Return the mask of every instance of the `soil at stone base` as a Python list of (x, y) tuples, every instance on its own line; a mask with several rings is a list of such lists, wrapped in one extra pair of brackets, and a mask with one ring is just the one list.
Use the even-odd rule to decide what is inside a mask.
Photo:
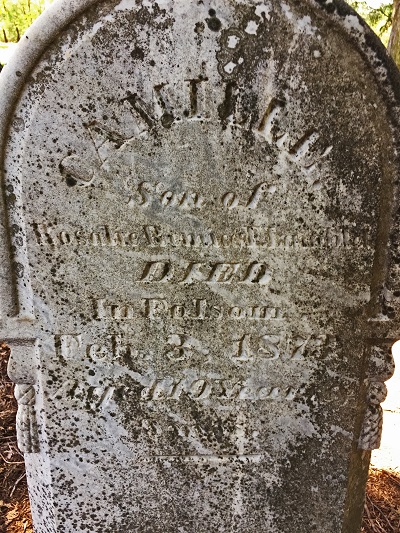
[[(17, 405), (13, 395), (13, 386), (8, 377), (6, 372), (9, 349), (4, 345), (0, 345), (0, 533), (33, 533), (23, 457), (17, 448), (15, 430), (15, 417)], [(400, 533), (400, 473), (396, 472), (371, 468), (368, 484), (362, 533)], [(119, 533), (130, 533), (128, 532), (115, 532)]]
[(27, 493), (25, 470), (23, 456), (16, 447), (15, 420), (17, 405), (13, 395), (13, 386), (8, 377), (6, 371), (9, 352), (7, 347), (1, 344), (0, 349), (0, 533), (33, 533), (31, 521), (29, 501)]

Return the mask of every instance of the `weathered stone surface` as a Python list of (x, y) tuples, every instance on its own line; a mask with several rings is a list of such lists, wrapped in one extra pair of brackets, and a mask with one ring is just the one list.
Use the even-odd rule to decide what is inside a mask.
[(344, 2), (277, 0), (259, 1), (58, 1), (24, 38), (16, 57), (1, 75), (4, 213), (1, 236), (1, 295), (2, 335), (12, 347), (9, 374), (17, 385), (19, 443), (26, 458), (36, 532), (244, 533), (356, 533), (359, 529), (370, 449), (379, 444), (380, 406), (392, 368), (390, 345), (400, 334), (396, 314), (400, 293), (397, 219), (398, 151), (398, 78), (382, 47)]

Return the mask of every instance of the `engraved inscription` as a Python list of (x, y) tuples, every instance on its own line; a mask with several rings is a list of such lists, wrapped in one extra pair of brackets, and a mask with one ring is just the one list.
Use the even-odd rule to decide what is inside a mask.
[(313, 230), (310, 234), (283, 233), (276, 227), (266, 225), (262, 227), (248, 226), (239, 228), (237, 232), (229, 234), (219, 234), (214, 231), (200, 234), (192, 233), (179, 233), (166, 230), (161, 226), (153, 225), (144, 226), (144, 232), (147, 244), (151, 246), (169, 247), (206, 248), (261, 248), (271, 250), (279, 250), (324, 249), (343, 249), (357, 247), (364, 247), (369, 248), (371, 244), (371, 239), (367, 229), (360, 235), (351, 235), (348, 229), (322, 229), (318, 231)]
[(130, 343), (126, 343), (123, 337), (119, 335), (108, 335), (108, 345), (100, 344), (96, 342), (84, 342), (81, 334), (66, 334), (62, 335), (56, 335), (54, 339), (57, 356), (66, 361), (70, 360), (81, 361), (87, 359), (92, 361), (124, 363), (128, 364), (137, 358), (139, 354), (138, 350)]
[(139, 281), (147, 283), (164, 282), (190, 284), (200, 282), (228, 284), (234, 283), (249, 284), (257, 284), (262, 286), (266, 286), (272, 281), (272, 274), (267, 265), (263, 263), (254, 262), (250, 264), (236, 263), (214, 263), (196, 262), (190, 263), (185, 269), (168, 261), (146, 262)]
[(197, 320), (218, 320), (225, 318), (236, 320), (253, 320), (257, 321), (282, 320), (284, 317), (284, 311), (279, 308), (272, 307), (268, 305), (240, 306), (234, 306), (234, 307), (210, 304), (206, 299), (199, 298), (184, 302), (174, 303), (164, 298), (159, 297), (155, 298), (143, 298), (131, 303), (112, 303), (105, 299), (95, 299), (93, 303), (96, 319), (109, 320), (132, 320), (141, 316), (153, 320), (164, 318), (180, 321), (184, 319)]
[(205, 198), (199, 193), (191, 191), (175, 192), (171, 190), (167, 190), (164, 184), (160, 183), (152, 184), (148, 182), (143, 182), (138, 185), (137, 195), (129, 197), (128, 204), (131, 208), (137, 205), (144, 208), (149, 207), (153, 202), (157, 202), (163, 207), (177, 207), (183, 209), (201, 209), (205, 204)]
[(231, 400), (246, 401), (269, 400), (275, 400), (280, 399), (293, 400), (296, 394), (296, 390), (292, 388), (283, 389), (276, 387), (265, 385), (262, 386), (251, 383), (250, 380), (231, 380), (204, 378), (198, 379), (187, 378), (181, 379), (169, 376), (167, 377), (153, 380), (149, 386), (141, 390), (141, 398), (145, 400), (155, 401), (168, 400), (178, 400), (187, 395), (191, 400), (204, 400), (213, 399), (222, 401)]
[(316, 357), (321, 355), (324, 348), (329, 346), (331, 348), (335, 342), (335, 338), (327, 335), (311, 335), (283, 334), (267, 334), (260, 336), (245, 334), (235, 341), (235, 348), (232, 354), (232, 358), (237, 361), (242, 362), (252, 361), (256, 357), (271, 361), (281, 360), (284, 361), (300, 361), (307, 357)]
[(195, 352), (200, 353), (203, 355), (207, 355), (209, 352), (209, 350), (203, 347), (202, 343), (197, 339), (188, 335), (182, 335), (172, 334), (167, 338), (167, 342), (170, 346), (170, 349), (165, 354), (167, 358), (173, 361), (181, 361), (189, 359), (193, 354)]
[[(168, 208), (173, 207), (184, 209), (201, 209), (208, 205), (210, 199), (206, 199), (201, 193), (192, 191), (186, 191), (178, 192), (167, 189), (165, 184), (160, 182), (153, 184), (149, 182), (142, 182), (138, 184), (136, 194), (129, 197), (128, 204), (131, 207), (139, 206), (143, 208), (147, 208), (155, 202), (162, 207)], [(217, 206), (230, 210), (242, 207), (249, 209), (256, 209), (262, 201), (266, 199), (268, 193), (273, 194), (276, 190), (276, 186), (263, 182), (256, 186), (247, 194), (230, 191), (223, 194), (220, 199), (215, 199)]]
[(64, 382), (51, 397), (51, 400), (55, 402), (56, 405), (65, 405), (67, 399), (74, 399), (79, 400), (88, 411), (95, 411), (107, 408), (117, 389), (113, 386), (92, 385), (71, 379)]
[(165, 82), (153, 86), (152, 103), (147, 102), (137, 93), (130, 93), (121, 101), (128, 103), (135, 117), (139, 119), (145, 129), (152, 129), (158, 124), (166, 129), (170, 129), (174, 124), (178, 124), (183, 120), (190, 120), (194, 121), (206, 118), (206, 116), (201, 108), (202, 99), (200, 93), (203, 83), (208, 81), (206, 77), (200, 75), (196, 78), (188, 79), (183, 80), (186, 87), (184, 91), (187, 95), (187, 106), (181, 113), (177, 112), (178, 104), (172, 104), (171, 92), (169, 90), (169, 84)]
[[(100, 146), (109, 141), (118, 149), (135, 138), (139, 138), (146, 132), (151, 131), (158, 127), (168, 130), (185, 122), (204, 122), (217, 117), (224, 128), (228, 126), (244, 129), (250, 129), (257, 118), (255, 113), (243, 112), (243, 91), (231, 77), (243, 63), (243, 58), (239, 52), (244, 33), (237, 28), (230, 28), (222, 41), (227, 43), (218, 53), (219, 60), (219, 70), (223, 78), (227, 78), (222, 95), (222, 102), (216, 104), (215, 109), (205, 109), (203, 101), (208, 79), (203, 75), (190, 79), (183, 79), (179, 88), (184, 95), (184, 106), (178, 102), (179, 98), (172, 91), (172, 85), (167, 82), (155, 84), (151, 93), (148, 97), (127, 90), (127, 96), (121, 99), (120, 104), (130, 110), (136, 121), (135, 130), (132, 136), (126, 137), (94, 121), (88, 120), (86, 127), (90, 130), (95, 129), (98, 137), (99, 130), (104, 138)], [(285, 152), (290, 160), (309, 171), (313, 170), (317, 161), (328, 155), (332, 151), (332, 146), (323, 149), (313, 162), (308, 161), (309, 149), (322, 137), (314, 128), (299, 134), (296, 140), (290, 139), (288, 133), (279, 129), (279, 116), (288, 104), (285, 100), (273, 96), (262, 115), (255, 133)], [(236, 57), (235, 61), (227, 60), (233, 53)], [(233, 48), (229, 45), (236, 42)], [(82, 182), (88, 181), (86, 176)], [(106, 160), (100, 157), (103, 163)]]
[[(196, 401), (206, 401), (213, 400), (224, 404), (234, 401), (264, 401), (268, 400), (293, 401), (298, 393), (301, 393), (301, 388), (275, 386), (267, 384), (257, 384), (249, 380), (202, 377), (197, 378), (168, 376), (164, 377), (153, 377), (137, 374), (134, 380), (141, 386), (139, 399), (143, 402), (179, 401), (186, 398)], [(130, 395), (132, 391), (126, 387), (117, 384), (109, 385), (91, 385), (75, 380), (66, 380), (51, 397), (56, 403), (64, 402), (68, 399), (77, 399), (90, 410), (96, 410), (106, 408), (112, 400)]]
[(370, 248), (372, 240), (368, 229), (358, 230), (357, 234), (352, 233), (346, 228), (323, 228), (310, 230), (310, 234), (284, 233), (278, 228), (272, 225), (256, 226), (244, 226), (231, 233), (222, 234), (212, 231), (206, 231), (201, 233), (189, 232), (174, 232), (160, 225), (148, 225), (127, 230), (114, 229), (108, 225), (100, 225), (96, 230), (89, 230), (85, 228), (73, 229), (60, 229), (51, 224), (43, 223), (33, 223), (37, 243), (41, 246), (60, 247), (66, 246), (77, 247), (120, 247), (125, 248), (148, 247), (163, 247), (205, 249), (259, 248), (269, 250), (278, 250), (283, 251), (315, 249), (337, 249)]
[[(332, 350), (336, 345), (337, 340), (334, 336), (322, 334), (282, 333), (271, 332), (261, 335), (246, 333), (238, 337), (225, 338), (224, 343), (228, 348), (225, 354), (237, 363), (251, 362), (256, 359), (273, 362), (279, 361), (290, 364), (296, 364), (304, 359), (317, 358), (321, 357), (326, 349)], [(146, 358), (147, 354), (136, 349), (134, 341), (128, 341), (121, 335), (107, 335), (107, 340), (103, 344), (89, 340), (84, 341), (81, 334), (55, 335), (55, 343), (56, 351), (59, 357), (64, 360), (88, 360), (129, 365), (136, 360)], [(195, 355), (207, 356), (211, 353), (214, 357), (221, 355), (213, 342), (203, 336), (195, 336), (185, 333), (171, 332), (162, 341), (164, 347), (160, 353), (162, 357), (175, 362), (188, 360)]]
[(217, 320), (224, 318), (224, 317), (239, 320), (247, 319), (254, 320), (282, 320), (284, 317), (284, 313), (281, 309), (265, 306), (249, 306), (241, 307), (237, 306), (224, 308), (223, 306), (210, 305), (205, 299), (194, 299), (191, 304), (170, 304), (166, 299), (154, 298), (150, 299), (145, 299), (145, 317), (152, 319), (162, 318), (204, 320), (208, 319)]
[[(288, 159), (302, 167), (307, 171), (311, 171), (315, 168), (317, 161), (329, 155), (333, 147), (329, 146), (317, 155), (312, 153), (312, 149), (319, 139), (321, 135), (314, 129), (310, 129), (302, 134), (295, 140), (290, 139), (289, 134), (280, 128), (279, 117), (283, 112), (287, 104), (284, 100), (277, 98), (273, 98), (269, 103), (255, 132), (269, 143), (274, 145), (285, 154)], [(318, 181), (313, 181), (314, 186)]]
[(38, 244), (42, 246), (52, 246), (56, 247), (65, 245), (68, 246), (86, 246), (103, 247), (107, 246), (114, 247), (133, 247), (138, 245), (138, 238), (136, 233), (128, 232), (114, 231), (107, 225), (102, 226), (96, 231), (87, 231), (80, 229), (74, 231), (60, 230), (62, 231), (55, 230), (50, 226), (44, 223), (35, 223), (33, 226)]

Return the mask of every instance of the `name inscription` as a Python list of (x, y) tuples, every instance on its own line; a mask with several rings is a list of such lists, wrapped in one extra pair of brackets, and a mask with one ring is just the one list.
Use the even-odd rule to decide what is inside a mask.
[(361, 230), (356, 235), (347, 228), (318, 228), (306, 233), (287, 233), (274, 226), (246, 226), (239, 228), (236, 232), (221, 234), (213, 231), (193, 232), (173, 232), (159, 225), (148, 225), (125, 230), (114, 229), (108, 225), (103, 225), (92, 231), (83, 228), (75, 229), (60, 229), (51, 224), (41, 223), (33, 223), (37, 243), (42, 246), (47, 246), (56, 248), (65, 246), (76, 247), (110, 247), (133, 248), (146, 247), (208, 249), (257, 248), (282, 251), (316, 249), (342, 249), (371, 248), (371, 239), (368, 229)]

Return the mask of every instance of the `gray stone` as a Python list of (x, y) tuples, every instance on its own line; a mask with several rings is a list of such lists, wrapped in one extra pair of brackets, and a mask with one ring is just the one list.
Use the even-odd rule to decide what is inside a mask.
[(399, 174), (399, 77), (381, 44), (343, 1), (286, 0), (244, 1), (125, 0), (59, 0), (24, 35), (13, 61), (2, 72), (0, 122), (3, 177), (0, 278), (1, 334), (11, 347), (9, 375), (16, 384), (18, 443), (25, 456), (36, 533), (195, 533), (213, 532), (274, 533), (354, 533), (359, 531), (370, 450), (379, 445), (384, 384), (394, 369), (389, 347), (399, 335), (400, 264), (397, 209)]

